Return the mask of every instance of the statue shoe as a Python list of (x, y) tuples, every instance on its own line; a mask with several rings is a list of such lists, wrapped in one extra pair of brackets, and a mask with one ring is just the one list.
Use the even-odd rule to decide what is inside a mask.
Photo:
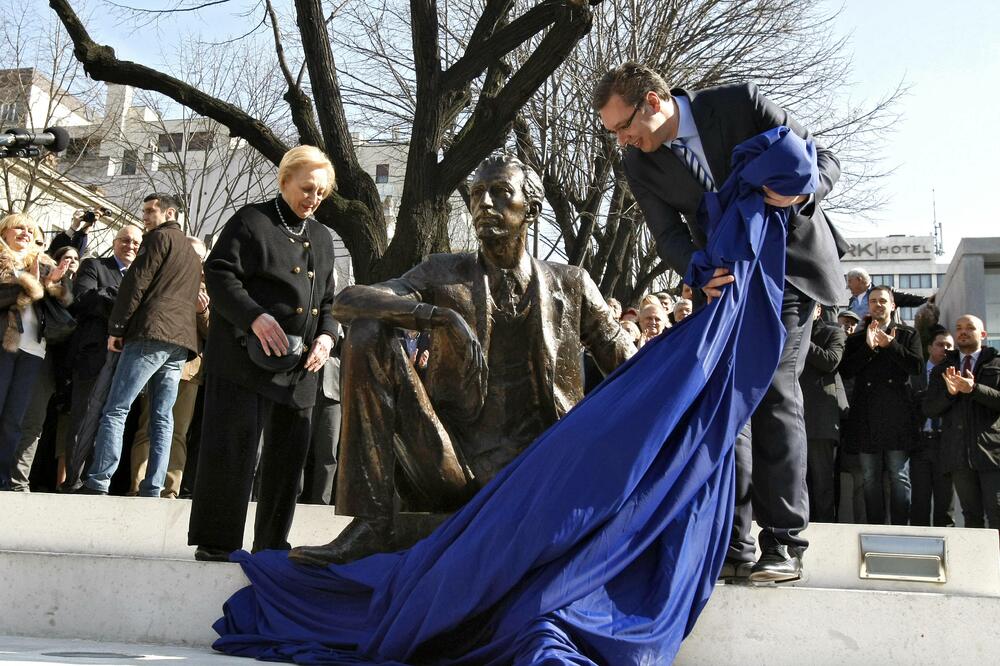
[(330, 564), (345, 564), (377, 553), (388, 552), (395, 550), (391, 521), (376, 521), (354, 518), (338, 537), (326, 545), (318, 546), (302, 546), (291, 549), (289, 559), (298, 564), (317, 566), (326, 566)]

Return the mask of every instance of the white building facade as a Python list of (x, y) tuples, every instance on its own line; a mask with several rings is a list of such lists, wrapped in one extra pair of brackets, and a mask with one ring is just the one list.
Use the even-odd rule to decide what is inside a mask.
[[(860, 268), (871, 274), (873, 285), (887, 285), (896, 290), (922, 296), (932, 296), (942, 284), (949, 264), (940, 262), (935, 252), (935, 240), (933, 236), (917, 236), (891, 235), (883, 237), (848, 238), (849, 250), (841, 260), (845, 273), (853, 269)], [(902, 308), (900, 313), (903, 321), (913, 322), (914, 308)], [(850, 296), (845, 280), (845, 304)]]

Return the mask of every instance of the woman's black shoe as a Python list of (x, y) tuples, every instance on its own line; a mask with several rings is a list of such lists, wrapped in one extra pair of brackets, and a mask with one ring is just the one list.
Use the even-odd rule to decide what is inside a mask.
[(209, 562), (229, 562), (230, 549), (207, 546), (198, 546), (195, 552), (195, 559), (198, 561)]

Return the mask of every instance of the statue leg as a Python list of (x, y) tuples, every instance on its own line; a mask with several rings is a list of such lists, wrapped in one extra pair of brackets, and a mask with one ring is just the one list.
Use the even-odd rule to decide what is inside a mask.
[(395, 483), (394, 476), (397, 462), (408, 477), (409, 486), (431, 500), (430, 507), (453, 507), (465, 501), (472, 492), (470, 478), (448, 434), (435, 413), (422, 384), (390, 327), (373, 320), (355, 320), (350, 328), (341, 353), (342, 395), (342, 418), (336, 500), (336, 513), (355, 516), (355, 520), (333, 541), (323, 546), (298, 547), (289, 556), (297, 562), (319, 565), (347, 562), (377, 552), (395, 550), (392, 527)]

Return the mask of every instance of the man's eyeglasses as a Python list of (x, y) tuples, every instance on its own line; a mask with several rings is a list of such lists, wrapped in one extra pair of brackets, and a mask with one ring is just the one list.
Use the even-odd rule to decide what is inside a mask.
[(641, 101), (637, 104), (636, 104), (633, 111), (624, 123), (615, 128), (610, 130), (610, 134), (615, 135), (630, 128), (631, 125), (636, 115), (643, 105), (645, 101)]

